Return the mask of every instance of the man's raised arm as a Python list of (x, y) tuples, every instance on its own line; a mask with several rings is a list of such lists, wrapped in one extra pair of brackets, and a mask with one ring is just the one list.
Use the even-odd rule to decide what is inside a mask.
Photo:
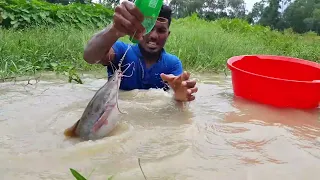
[(114, 56), (114, 53), (112, 48), (111, 48), (114, 43), (121, 37), (113, 25), (110, 25), (104, 29), (93, 36), (88, 43), (84, 51), (84, 57), (83, 57), (85, 61), (91, 64), (98, 63), (100, 63), (104, 65), (113, 60)]
[(115, 8), (115, 13), (113, 17), (113, 23), (92, 37), (85, 48), (83, 57), (85, 61), (91, 64), (97, 63), (104, 64), (108, 64), (108, 62), (114, 59), (114, 53), (112, 48), (111, 48), (114, 43), (121, 37), (128, 35), (132, 36), (135, 34), (134, 38), (138, 39), (138, 40), (142, 39), (142, 35), (145, 30), (141, 23), (144, 18), (142, 14), (136, 6), (132, 2), (128, 1), (123, 1), (120, 5)]

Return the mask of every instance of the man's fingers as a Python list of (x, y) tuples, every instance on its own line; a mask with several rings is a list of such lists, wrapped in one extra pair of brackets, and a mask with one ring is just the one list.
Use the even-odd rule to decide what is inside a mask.
[(122, 26), (126, 29), (125, 30), (123, 33), (129, 34), (133, 34), (134, 33), (134, 29), (130, 27), (132, 27), (133, 26), (131, 22), (127, 20), (120, 14), (116, 13), (114, 16), (114, 21), (117, 26), (118, 29), (121, 25)]
[(181, 76), (182, 76), (182, 81), (188, 80), (190, 77), (190, 73), (185, 71), (184, 72)]
[(163, 73), (161, 73), (160, 76), (163, 81), (165, 81), (170, 82), (174, 80), (175, 76), (171, 75), (167, 75)]
[(132, 28), (136, 30), (133, 30), (138, 32), (136, 33), (142, 33), (146, 30), (145, 29), (142, 25), (141, 21), (139, 20), (142, 18), (138, 17), (137, 17), (139, 13), (140, 12), (133, 12), (135, 11), (130, 9), (132, 8), (130, 7), (125, 6), (125, 8), (121, 9), (121, 12), (125, 19), (126, 19), (131, 22), (134, 26)]
[(190, 95), (197, 92), (198, 90), (198, 88), (196, 87), (192, 88), (191, 88), (187, 90), (189, 95)]
[(165, 74), (163, 73), (161, 73), (160, 76), (163, 81), (169, 81), (174, 78), (174, 76)]
[(194, 80), (187, 80), (189, 81), (184, 81), (183, 80), (182, 85), (189, 88), (193, 88), (196, 84), (196, 81)]
[(138, 9), (137, 11), (131, 9), (136, 9), (133, 3), (129, 2), (123, 2), (119, 7), (118, 5), (115, 9), (114, 20), (115, 27), (121, 32), (130, 36), (135, 36), (133, 37), (139, 40), (142, 39), (143, 33), (145, 32), (145, 28), (143, 27), (141, 23), (143, 20), (143, 15), (141, 20), (141, 14)]
[(144, 17), (140, 10), (136, 7), (135, 7), (134, 3), (130, 2), (126, 2), (124, 1), (123, 3), (126, 8), (130, 14), (134, 15), (137, 19), (138, 21), (142, 22), (144, 19)]
[(188, 96), (187, 100), (188, 98), (188, 101), (192, 101), (195, 100), (195, 96), (193, 95), (189, 96)]
[(179, 86), (182, 82), (182, 76), (177, 76), (179, 77), (175, 77), (172, 83), (173, 83), (174, 86)]
[[(122, 36), (126, 35), (127, 30), (126, 29), (122, 24), (119, 24), (115, 23), (114, 26), (119, 32), (118, 33)], [(114, 19), (116, 20), (118, 18), (115, 14)]]

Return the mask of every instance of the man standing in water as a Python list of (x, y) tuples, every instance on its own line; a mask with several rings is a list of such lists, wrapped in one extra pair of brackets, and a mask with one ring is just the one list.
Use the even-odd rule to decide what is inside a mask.
[(182, 64), (180, 60), (175, 56), (166, 52), (163, 48), (170, 33), (169, 29), (171, 22), (171, 10), (168, 6), (163, 5), (157, 21), (151, 32), (144, 36), (145, 28), (141, 24), (144, 18), (138, 8), (131, 2), (127, 1), (123, 1), (120, 5), (115, 8), (115, 12), (112, 24), (92, 37), (84, 51), (84, 57), (85, 61), (91, 64), (98, 63), (108, 67), (109, 76), (112, 72), (113, 74), (110, 62), (117, 66), (119, 61), (127, 50), (128, 44), (120, 41), (118, 39), (126, 35), (132, 36), (140, 42), (136, 45), (132, 46), (128, 51), (122, 65), (134, 62), (135, 66), (135, 69), (131, 77), (126, 77), (121, 81), (120, 89), (124, 90), (158, 88), (164, 88), (166, 87), (164, 82), (167, 82), (174, 92), (174, 96), (175, 100), (182, 102), (192, 101), (196, 98), (193, 94), (197, 92), (196, 81), (192, 80), (189, 80), (190, 74), (187, 72), (183, 72)]

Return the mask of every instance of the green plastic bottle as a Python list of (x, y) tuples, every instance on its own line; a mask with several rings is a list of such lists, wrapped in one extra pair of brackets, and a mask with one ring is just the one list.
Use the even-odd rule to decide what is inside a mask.
[[(163, 0), (135, 0), (134, 4), (141, 12), (144, 16), (144, 20), (142, 23), (142, 24), (146, 30), (145, 34), (148, 34), (153, 28), (155, 24), (163, 4)], [(137, 40), (132, 37), (130, 37), (131, 42), (136, 43), (138, 43), (138, 40)]]

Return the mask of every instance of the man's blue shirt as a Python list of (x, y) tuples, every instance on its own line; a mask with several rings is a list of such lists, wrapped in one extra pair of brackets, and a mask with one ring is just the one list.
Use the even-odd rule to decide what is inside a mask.
[[(145, 89), (154, 88), (162, 88), (166, 87), (165, 83), (162, 80), (160, 76), (161, 73), (168, 74), (172, 74), (177, 76), (183, 73), (182, 63), (179, 58), (176, 56), (168, 53), (163, 49), (160, 57), (158, 61), (154, 64), (151, 67), (147, 68), (144, 60), (139, 48), (138, 44), (136, 44), (131, 46), (126, 55), (123, 61), (121, 70), (123, 71), (131, 64), (124, 74), (124, 75), (132, 77), (123, 77), (120, 87), (121, 90)], [(118, 64), (120, 60), (126, 51), (129, 45), (121, 41), (117, 41), (113, 46), (115, 53), (115, 58), (112, 63), (118, 68)], [(109, 79), (114, 71), (110, 65), (108, 67), (108, 73)]]

